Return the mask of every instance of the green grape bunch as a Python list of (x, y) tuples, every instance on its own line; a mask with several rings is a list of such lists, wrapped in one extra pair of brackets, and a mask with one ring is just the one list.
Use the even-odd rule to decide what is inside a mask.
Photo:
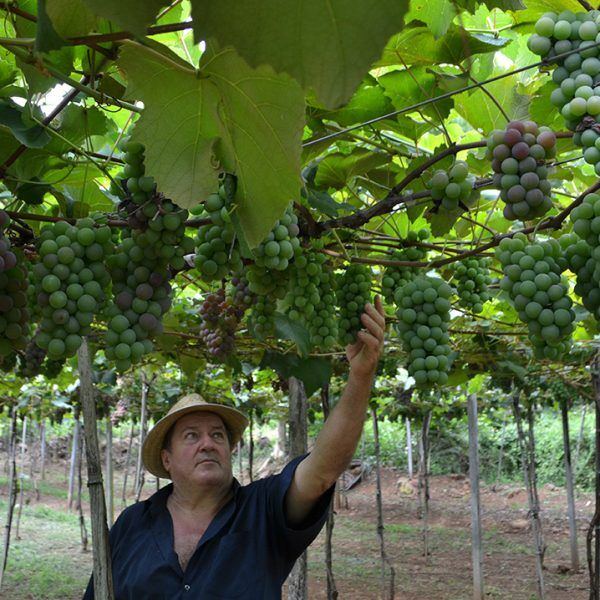
[(490, 298), (489, 286), (492, 281), (490, 274), (490, 259), (485, 257), (469, 257), (460, 261), (451, 264), (449, 269), (453, 275), (456, 282), (457, 293), (459, 300), (459, 305), (477, 314), (481, 313), (484, 305)]
[(289, 269), (282, 271), (273, 270), (253, 264), (247, 268), (246, 275), (248, 282), (248, 290), (257, 297), (250, 311), (249, 326), (256, 336), (262, 339), (274, 332), (274, 318), (277, 307), (277, 302), (285, 297), (288, 289), (291, 274)]
[(335, 314), (335, 296), (333, 288), (334, 280), (326, 265), (326, 256), (320, 252), (311, 250), (296, 255), (293, 265), (289, 286), (283, 303), (289, 317), (294, 321), (300, 322), (309, 330), (311, 346), (329, 350), (336, 344), (338, 333), (337, 320)]
[(230, 274), (240, 274), (243, 268), (243, 264), (229, 210), (225, 186), (221, 185), (219, 191), (210, 195), (204, 203), (204, 210), (199, 217), (209, 219), (212, 223), (201, 226), (198, 230), (195, 241), (196, 248), (195, 265), (203, 279), (208, 282), (223, 279)]
[(556, 359), (569, 350), (571, 343), (571, 335), (574, 329), (575, 314), (572, 308), (573, 303), (568, 293), (569, 289), (568, 281), (562, 274), (562, 253), (559, 241), (551, 239), (531, 243), (524, 234), (517, 233), (512, 239), (504, 237), (497, 249), (497, 257), (502, 265), (504, 276), (500, 284), (501, 289), (507, 292), (520, 320), (527, 325), (529, 338), (534, 348), (536, 358)]
[(290, 203), (281, 219), (276, 222), (271, 231), (267, 236), (254, 251), (255, 256), (254, 261), (257, 266), (279, 271), (283, 271), (287, 269), (290, 263), (300, 248), (298, 219), (293, 210), (293, 203)]
[(467, 163), (463, 161), (456, 161), (449, 170), (437, 170), (432, 177), (427, 183), (427, 188), (431, 191), (431, 196), (435, 203), (436, 207), (449, 211), (455, 210), (459, 208), (467, 209), (466, 203), (472, 196), (474, 189), (475, 177), (469, 173), (469, 169)]
[(28, 307), (28, 273), (25, 260), (21, 252), (12, 248), (6, 230), (10, 223), (10, 218), (6, 212), (0, 210), (0, 370), (12, 370), (16, 360), (16, 352), (25, 348), (28, 342), (30, 313)]
[(396, 290), (395, 299), (398, 321), (397, 326), (404, 348), (408, 355), (408, 371), (419, 388), (435, 384), (444, 385), (448, 380), (452, 352), (449, 344), (448, 325), (450, 318), (452, 288), (441, 278), (422, 274)]
[[(404, 285), (416, 277), (420, 271), (419, 267), (401, 266), (389, 266), (384, 269), (381, 283), (383, 299), (390, 304), (394, 302), (394, 298), (395, 290)], [(425, 261), (427, 254), (427, 249), (416, 245), (407, 245), (406, 247), (394, 250), (390, 258), (396, 261)], [(418, 231), (410, 230), (406, 236), (406, 242), (417, 244), (428, 239), (430, 235), (428, 229), (422, 229)]]
[(62, 221), (43, 227), (38, 240), (39, 262), (32, 268), (37, 296), (37, 303), (41, 310), (40, 330), (35, 337), (36, 344), (46, 351), (49, 360), (58, 360), (74, 355), (81, 344), (83, 336), (89, 335), (94, 318), (101, 310), (106, 299), (106, 290), (110, 282), (110, 277), (105, 264), (106, 259), (113, 253), (112, 231), (107, 225), (96, 226), (94, 219), (88, 217), (76, 221), (75, 225)]
[(546, 127), (539, 127), (532, 121), (511, 121), (504, 130), (493, 130), (487, 142), (487, 157), (491, 162), (494, 173), (494, 184), (500, 191), (500, 198), (505, 202), (504, 217), (509, 220), (529, 220), (542, 216), (552, 207), (551, 192), (551, 185), (548, 179), (549, 170), (545, 162), (556, 156), (556, 135)]
[(361, 316), (367, 303), (371, 301), (371, 289), (373, 276), (370, 268), (366, 265), (358, 263), (352, 263), (346, 268), (339, 278), (337, 289), (337, 299), (340, 315), (338, 323), (338, 341), (343, 345), (354, 343), (357, 338), (357, 333), (362, 329)]
[(576, 275), (576, 283), (574, 287), (574, 293), (581, 298), (583, 306), (592, 314), (596, 321), (596, 324), (600, 323), (600, 285), (595, 274), (598, 266), (598, 262), (592, 255), (592, 248), (586, 240), (581, 239), (574, 233), (568, 233), (560, 237), (559, 241), (563, 250), (566, 267)]
[(600, 112), (600, 91), (599, 82), (600, 70), (599, 49), (595, 45), (600, 28), (600, 12), (596, 10), (575, 13), (567, 10), (560, 13), (548, 12), (542, 15), (535, 24), (535, 33), (527, 40), (530, 50), (544, 58), (552, 59), (558, 55), (576, 50), (567, 56), (553, 62), (557, 65), (552, 74), (553, 82), (558, 86), (552, 93), (550, 99), (553, 105), (557, 107), (565, 119), (567, 128), (575, 132), (580, 123), (588, 117), (595, 121)]

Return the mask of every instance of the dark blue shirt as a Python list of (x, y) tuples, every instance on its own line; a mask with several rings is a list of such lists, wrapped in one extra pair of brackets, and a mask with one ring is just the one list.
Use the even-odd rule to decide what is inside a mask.
[[(295, 561), (318, 534), (324, 523), (333, 487), (324, 495), (301, 529), (291, 529), (286, 522), (284, 512), (284, 499), (297, 466), (304, 457), (300, 456), (291, 461), (280, 474), (242, 486), (235, 479), (232, 499), (217, 514), (200, 540), (184, 572), (181, 567), (174, 549), (173, 525), (166, 503), (173, 484), (164, 487), (147, 500), (128, 507), (117, 519), (110, 532), (110, 540), (115, 600), (207, 600), (228, 599), (251, 600), (276, 600), (281, 598), (281, 588)], [(91, 579), (83, 599), (90, 600), (94, 597)]]

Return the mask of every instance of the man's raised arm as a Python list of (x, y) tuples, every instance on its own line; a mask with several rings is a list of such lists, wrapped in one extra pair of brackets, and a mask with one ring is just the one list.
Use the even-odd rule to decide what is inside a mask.
[(345, 349), (350, 368), (347, 384), (339, 401), (327, 419), (316, 440), (314, 448), (309, 456), (298, 465), (292, 482), (286, 496), (286, 517), (291, 526), (300, 524), (305, 520), (320, 497), (337, 479), (346, 468), (353, 456), (361, 435), (374, 377), (383, 347), (385, 328), (385, 318), (381, 299), (378, 295), (375, 301), (375, 306), (367, 304), (361, 318), (364, 329), (359, 331), (356, 342)]

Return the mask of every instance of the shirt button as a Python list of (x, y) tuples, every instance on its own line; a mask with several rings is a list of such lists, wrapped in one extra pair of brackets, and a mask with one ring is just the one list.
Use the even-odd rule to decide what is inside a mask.
[(186, 584), (184, 586), (184, 590), (187, 591), (191, 590), (190, 589), (190, 585)]

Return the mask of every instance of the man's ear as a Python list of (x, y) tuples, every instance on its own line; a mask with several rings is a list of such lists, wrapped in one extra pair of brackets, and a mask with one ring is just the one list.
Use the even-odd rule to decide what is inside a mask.
[(161, 459), (163, 466), (167, 472), (169, 472), (170, 460), (170, 454), (168, 450), (162, 448), (161, 453)]

